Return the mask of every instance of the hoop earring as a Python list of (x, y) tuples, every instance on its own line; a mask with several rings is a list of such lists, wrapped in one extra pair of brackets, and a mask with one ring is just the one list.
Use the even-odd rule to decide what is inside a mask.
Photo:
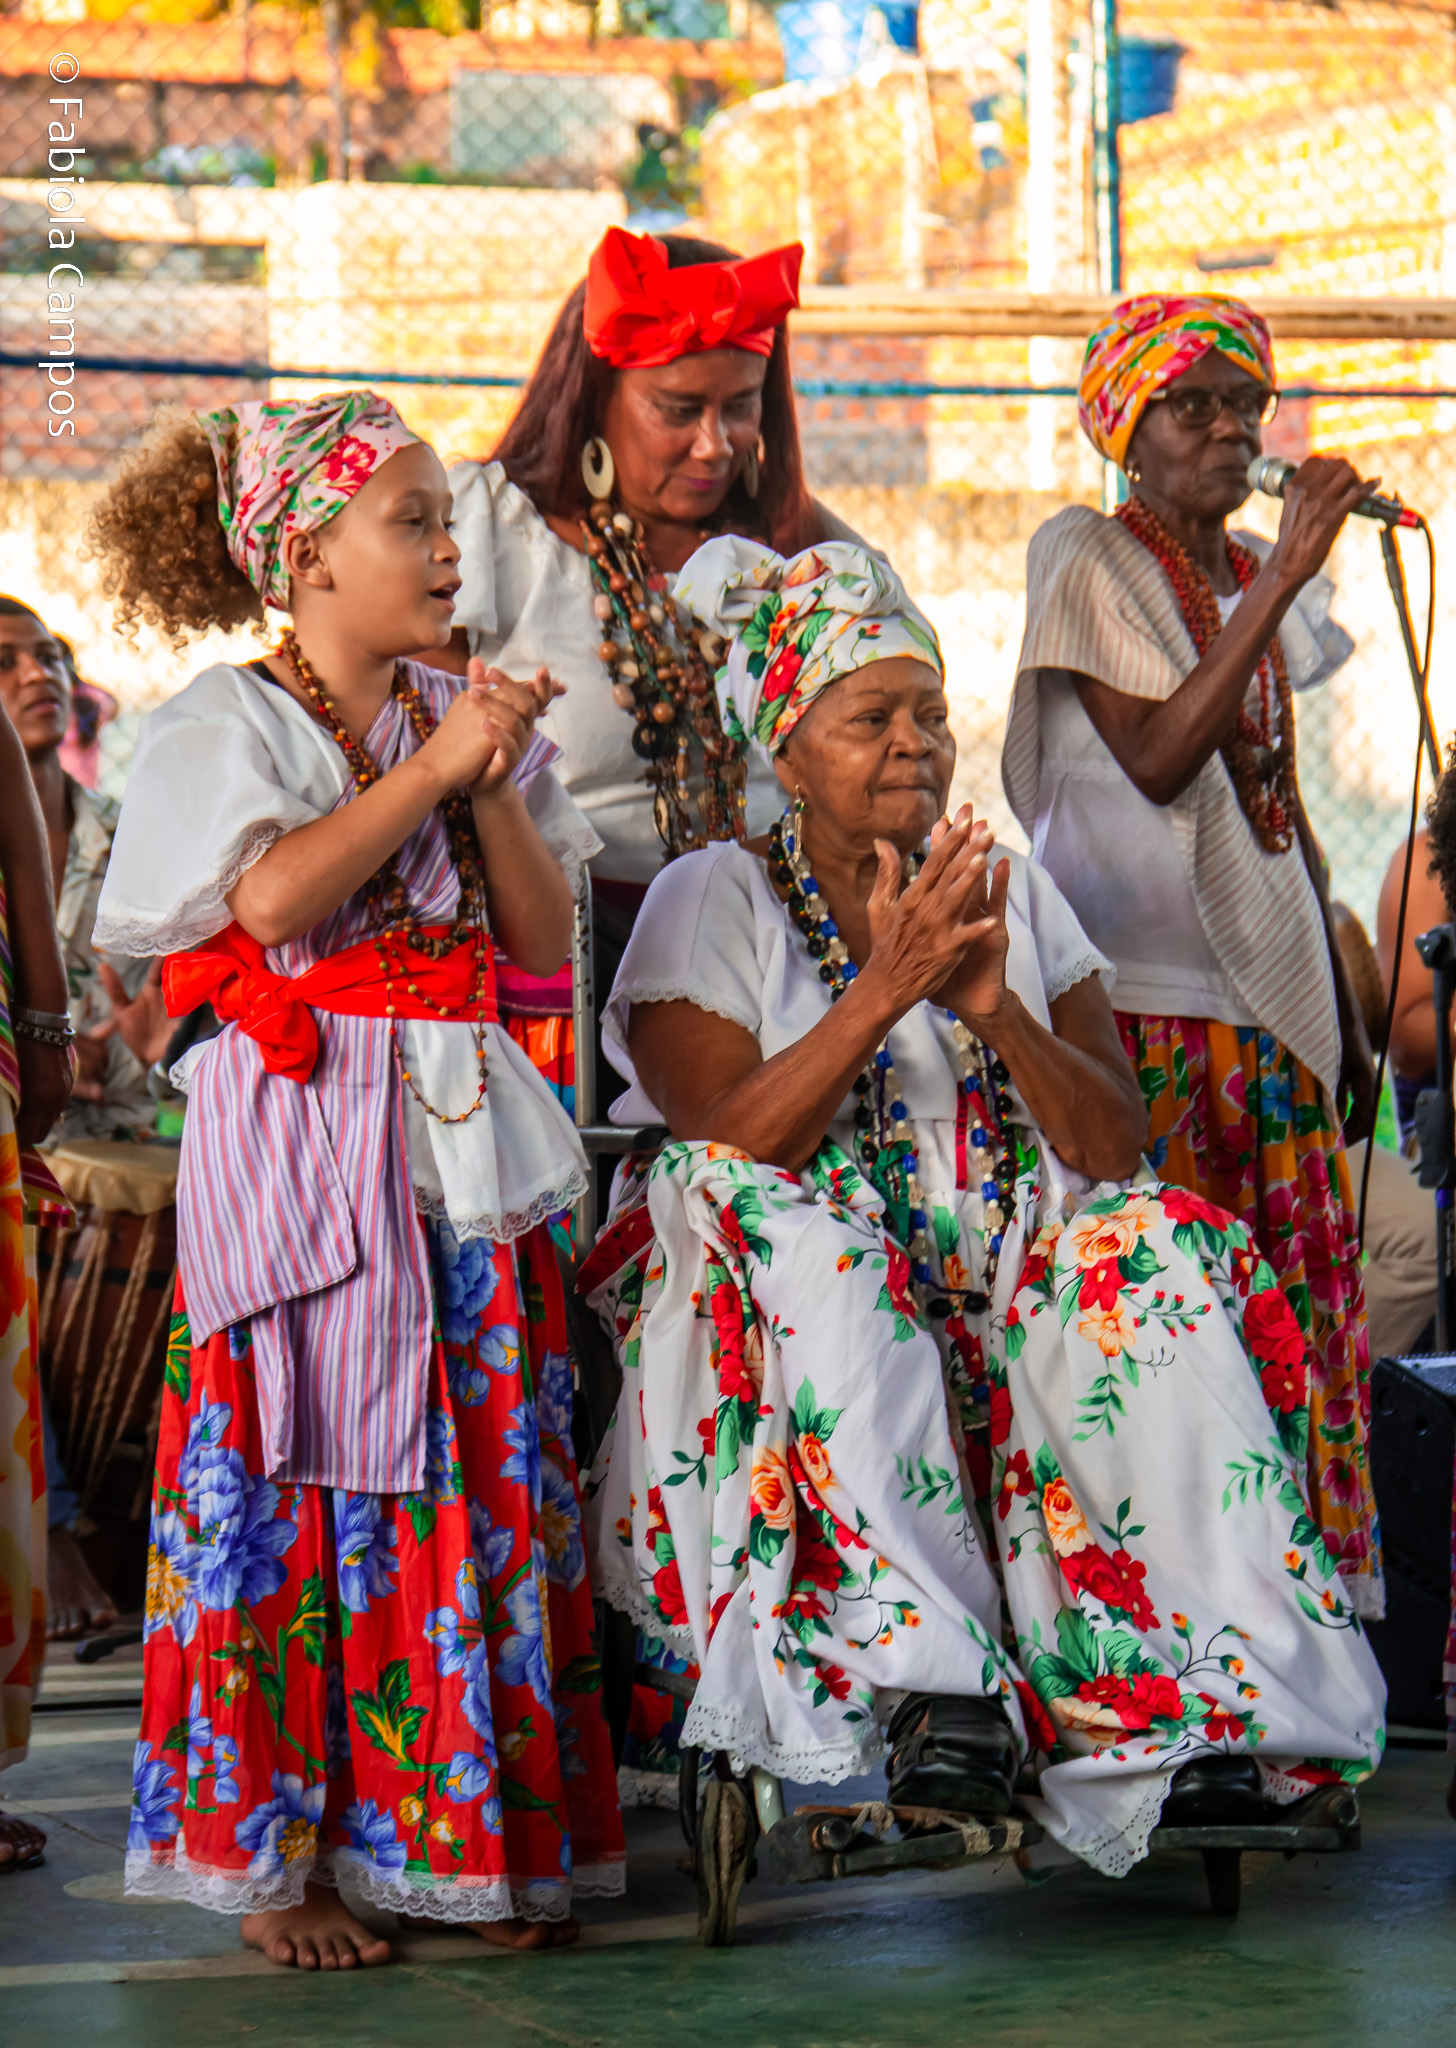
[(601, 437), (592, 437), (584, 445), (581, 457), (581, 471), (588, 493), (595, 502), (610, 500), (615, 484), (615, 467), (610, 448)]
[(756, 445), (745, 452), (741, 478), (746, 495), (751, 499), (757, 499), (760, 485), (760, 460), (759, 447)]

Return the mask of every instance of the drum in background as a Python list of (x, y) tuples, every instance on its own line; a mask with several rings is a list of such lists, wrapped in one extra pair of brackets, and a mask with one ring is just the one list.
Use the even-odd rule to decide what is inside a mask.
[(145, 1586), (148, 1514), (170, 1318), (176, 1283), (176, 1185), (180, 1151), (164, 1144), (79, 1140), (48, 1152), (46, 1160), (76, 1209), (74, 1224), (42, 1221), (38, 1256), (40, 1370), (62, 1463), (79, 1500), (77, 1536), (98, 1579), (124, 1612), (140, 1608)]

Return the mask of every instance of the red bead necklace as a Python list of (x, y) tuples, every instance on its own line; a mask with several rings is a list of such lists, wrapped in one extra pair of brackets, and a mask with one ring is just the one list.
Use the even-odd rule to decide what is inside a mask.
[[(1295, 728), (1287, 664), (1276, 632), (1261, 657), (1256, 674), (1260, 708), (1258, 720), (1241, 704), (1233, 731), (1220, 750), (1239, 801), (1261, 845), (1269, 852), (1284, 852), (1293, 844), (1295, 804)], [(1206, 655), (1225, 623), (1209, 578), (1145, 503), (1134, 495), (1118, 508), (1116, 516), (1166, 572), (1200, 661)], [(1248, 588), (1261, 567), (1257, 555), (1231, 536), (1225, 535), (1226, 554), (1242, 591)]]

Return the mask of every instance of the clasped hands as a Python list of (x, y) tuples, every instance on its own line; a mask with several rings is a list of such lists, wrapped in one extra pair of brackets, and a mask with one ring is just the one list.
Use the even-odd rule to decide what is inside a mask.
[(435, 770), (443, 789), (464, 788), (476, 802), (498, 797), (510, 790), (511, 778), (528, 745), (537, 720), (566, 689), (542, 666), (530, 682), (511, 678), (476, 657), (469, 661), (466, 684), (421, 752)]
[(902, 1012), (924, 998), (950, 1011), (981, 1038), (991, 1038), (1007, 1007), (1005, 965), (1009, 941), (1005, 915), (1011, 863), (1003, 858), (990, 870), (994, 831), (965, 804), (952, 819), (942, 817), (931, 830), (929, 853), (915, 881), (907, 883), (900, 854), (888, 840), (876, 840), (879, 870), (867, 905), (873, 948), (866, 972), (884, 980)]

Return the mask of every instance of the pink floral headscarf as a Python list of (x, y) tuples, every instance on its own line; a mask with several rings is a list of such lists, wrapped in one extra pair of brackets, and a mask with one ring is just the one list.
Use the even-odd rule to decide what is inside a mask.
[(218, 474), (219, 514), (231, 557), (270, 607), (288, 609), (290, 579), (282, 555), (290, 534), (315, 530), (331, 520), (392, 453), (421, 439), (408, 429), (391, 403), (370, 390), (355, 390), (288, 402), (251, 402), (198, 416), (213, 453)]
[(1101, 454), (1122, 467), (1135, 428), (1153, 394), (1182, 374), (1213, 349), (1271, 389), (1276, 381), (1269, 328), (1261, 317), (1240, 300), (1217, 294), (1183, 296), (1149, 293), (1123, 301), (1088, 342), (1079, 388), (1080, 425)]

